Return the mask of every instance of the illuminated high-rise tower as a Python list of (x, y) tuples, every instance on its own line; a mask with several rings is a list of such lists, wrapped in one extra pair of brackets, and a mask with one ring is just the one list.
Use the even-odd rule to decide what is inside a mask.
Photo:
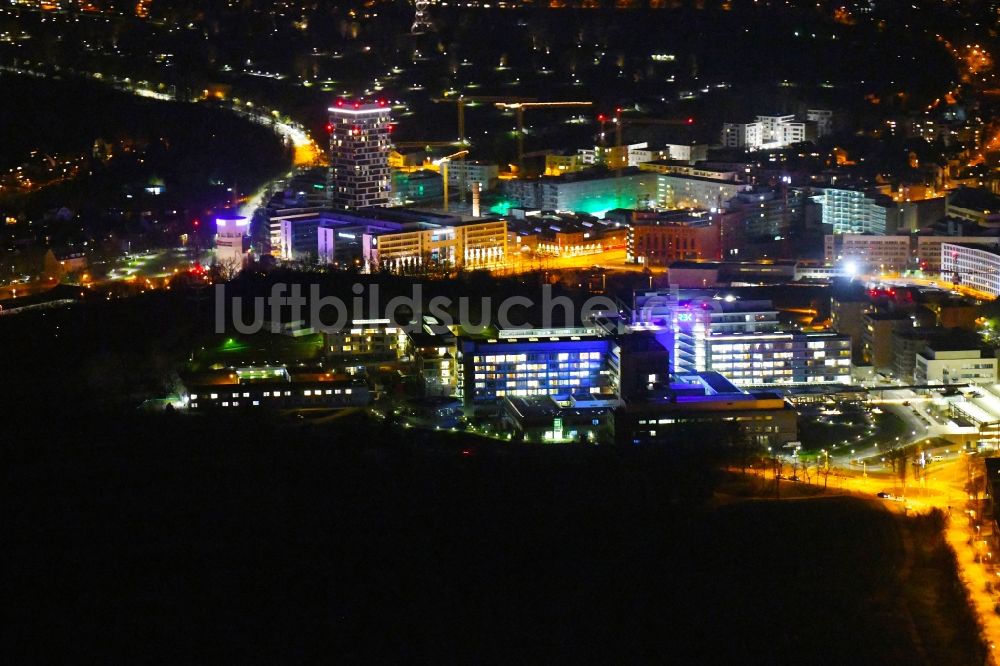
[(385, 101), (374, 103), (348, 103), (338, 100), (337, 104), (329, 109), (330, 155), (329, 183), (327, 189), (331, 206), (338, 209), (354, 209), (387, 206), (389, 200), (390, 176), (388, 157), (390, 146), (390, 110)]

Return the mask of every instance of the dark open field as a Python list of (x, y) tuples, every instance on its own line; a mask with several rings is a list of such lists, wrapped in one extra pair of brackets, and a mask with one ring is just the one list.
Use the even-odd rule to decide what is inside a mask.
[(140, 661), (155, 655), (173, 662), (298, 662), (317, 659), (372, 663), (452, 660), (484, 662), (982, 664), (981, 652), (948, 556), (930, 522), (906, 521), (862, 500), (832, 499), (750, 502), (710, 510), (706, 505), (715, 479), (703, 457), (687, 452), (502, 445), (461, 435), (444, 440), (414, 430), (401, 433), (363, 416), (339, 419), (329, 430), (255, 415), (210, 419), (124, 414), (114, 418), (47, 419), (45, 424), (11, 430), (3, 451), (3, 644), (17, 664), (86, 657), (100, 663)]

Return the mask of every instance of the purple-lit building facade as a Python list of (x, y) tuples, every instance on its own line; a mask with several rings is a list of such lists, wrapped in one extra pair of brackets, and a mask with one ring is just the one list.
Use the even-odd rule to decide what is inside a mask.
[(656, 335), (670, 352), (671, 372), (677, 374), (713, 371), (722, 373), (738, 386), (758, 386), (851, 383), (851, 336), (830, 332), (782, 331), (772, 301), (761, 299), (743, 299), (713, 290), (676, 290), (636, 293), (634, 304), (634, 325), (637, 330), (646, 330)]

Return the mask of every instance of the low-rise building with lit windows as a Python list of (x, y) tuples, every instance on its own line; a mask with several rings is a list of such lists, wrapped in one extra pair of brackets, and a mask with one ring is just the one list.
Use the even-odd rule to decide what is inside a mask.
[(422, 381), (425, 395), (433, 397), (450, 397), (456, 394), (458, 371), (456, 335), (432, 316), (424, 315), (421, 330), (407, 332), (406, 353), (411, 356), (416, 366), (416, 370)]
[(265, 408), (280, 409), (308, 407), (340, 408), (366, 406), (371, 399), (367, 383), (361, 379), (320, 372), (290, 373), (285, 366), (252, 366), (195, 377), (188, 381), (187, 407), (194, 411)]
[(826, 263), (831, 265), (850, 266), (852, 270), (863, 273), (900, 272), (916, 266), (913, 260), (912, 244), (910, 235), (878, 235), (855, 233), (825, 235), (824, 251)]
[(375, 359), (387, 359), (396, 358), (406, 343), (404, 330), (388, 319), (355, 319), (347, 326), (335, 331), (324, 332), (324, 353), (329, 357), (365, 357)]
[(959, 340), (942, 340), (930, 343), (921, 351), (916, 354), (914, 376), (914, 382), (918, 384), (995, 384), (997, 380), (997, 358), (985, 355), (979, 345), (971, 346)]
[(640, 398), (628, 400), (616, 410), (613, 423), (615, 441), (622, 445), (670, 445), (680, 439), (689, 445), (701, 437), (712, 445), (738, 445), (745, 441), (756, 446), (777, 448), (797, 440), (797, 413), (779, 394), (771, 392), (747, 392), (717, 372), (680, 373), (666, 386)]

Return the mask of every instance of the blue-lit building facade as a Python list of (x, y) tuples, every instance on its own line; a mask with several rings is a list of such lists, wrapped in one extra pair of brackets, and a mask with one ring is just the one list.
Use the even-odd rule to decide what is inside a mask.
[(497, 337), (465, 337), (458, 341), (458, 392), (467, 406), (495, 403), (506, 396), (566, 395), (584, 392), (603, 394), (613, 394), (613, 382), (607, 362), (614, 341), (591, 328), (542, 330), (504, 331)]

